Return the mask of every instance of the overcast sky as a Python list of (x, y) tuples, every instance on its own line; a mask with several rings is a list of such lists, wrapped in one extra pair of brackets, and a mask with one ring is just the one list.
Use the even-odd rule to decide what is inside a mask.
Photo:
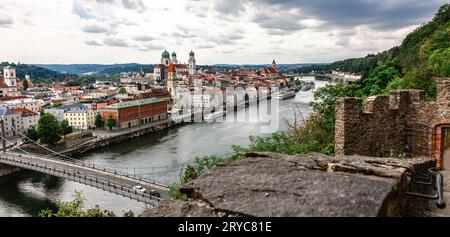
[(276, 59), (278, 63), (330, 62), (351, 57), (358, 57), (384, 50), (399, 44), (405, 35), (424, 22), (431, 20), (434, 14), (446, 0), (231, 0), (78, 0), (0, 0), (0, 61), (9, 61), (27, 63), (117, 63), (135, 62), (150, 64), (158, 62), (164, 49), (178, 54), (178, 59), (186, 63), (190, 49), (195, 51), (198, 64), (238, 63), (271, 63), (272, 59)]

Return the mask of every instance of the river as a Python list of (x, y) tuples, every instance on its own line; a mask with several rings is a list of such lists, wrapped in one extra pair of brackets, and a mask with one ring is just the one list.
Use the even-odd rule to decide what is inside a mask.
[[(270, 134), (261, 133), (261, 122), (233, 123), (228, 122), (210, 123), (205, 122), (184, 125), (108, 147), (84, 155), (79, 158), (101, 166), (118, 167), (141, 167), (141, 168), (157, 166), (157, 167), (181, 164), (193, 161), (196, 157), (208, 155), (223, 155), (232, 151), (231, 146), (235, 144), (243, 146), (250, 144), (249, 135), (266, 136)], [(88, 186), (56, 177), (31, 171), (25, 171), (9, 176), (0, 178), (0, 217), (17, 216), (35, 216), (41, 209), (54, 208), (52, 201), (61, 200), (67, 201), (72, 199), (72, 195), (77, 191), (81, 191), (86, 199), (86, 207), (100, 206), (100, 208), (114, 211), (118, 215), (122, 215), (124, 211), (131, 210), (136, 213), (140, 213), (145, 208), (144, 204)], [(308, 103), (314, 100), (313, 90), (304, 92), (298, 92), (295, 98), (280, 101), (279, 108), (279, 130), (287, 130), (286, 121), (294, 122), (294, 106), (298, 108), (304, 116), (310, 113), (311, 109)], [(171, 181), (179, 179), (179, 174), (171, 173), (162, 177), (155, 177)], [(251, 121), (256, 115), (248, 112), (248, 110), (241, 110), (236, 113), (246, 113)], [(323, 81), (315, 81), (316, 89), (328, 84)]]

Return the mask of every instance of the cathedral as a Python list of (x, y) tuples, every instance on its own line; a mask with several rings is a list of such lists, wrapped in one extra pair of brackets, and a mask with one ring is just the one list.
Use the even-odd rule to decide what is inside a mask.
[(178, 61), (176, 53), (174, 51), (171, 55), (166, 49), (162, 54), (160, 64), (156, 64), (154, 68), (154, 77), (155, 81), (160, 82), (169, 79), (169, 73), (172, 78), (172, 80), (176, 78), (181, 78), (186, 77), (189, 75), (193, 75), (197, 73), (196, 69), (196, 65), (195, 54), (191, 51), (189, 55), (189, 59), (188, 64), (182, 64)]

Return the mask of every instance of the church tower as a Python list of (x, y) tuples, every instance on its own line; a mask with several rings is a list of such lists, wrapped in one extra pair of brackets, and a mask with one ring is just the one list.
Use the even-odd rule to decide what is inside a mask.
[(178, 64), (177, 57), (177, 56), (175, 52), (173, 52), (172, 55), (172, 63), (174, 64)]
[(273, 60), (272, 65), (272, 69), (276, 71), (277, 71), (277, 65), (275, 61), (276, 60)]
[(162, 54), (161, 63), (162, 64), (166, 66), (168, 66), (171, 62), (169, 51), (168, 53), (166, 49)]
[(196, 70), (196, 64), (195, 55), (193, 51), (191, 51), (189, 55), (189, 74), (192, 75), (193, 75), (197, 73)]
[(3, 69), (4, 76), (3, 74), (5, 84), (8, 86), (8, 96), (16, 96), (17, 94), (17, 79), (16, 70), (13, 68), (9, 66), (8, 66)]
[(177, 85), (176, 74), (176, 70), (174, 64), (170, 63), (168, 66), (168, 76), (167, 85), (167, 89), (171, 94), (173, 98), (176, 98), (176, 89)]

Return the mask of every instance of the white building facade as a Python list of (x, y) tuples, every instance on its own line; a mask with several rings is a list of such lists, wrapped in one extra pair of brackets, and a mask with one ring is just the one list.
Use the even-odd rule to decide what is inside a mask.
[(21, 114), (17, 113), (6, 107), (0, 107), (0, 119), (3, 120), (4, 124), (5, 136), (6, 138), (11, 137), (17, 136), (18, 134), (16, 130), (23, 131), (21, 119)]

